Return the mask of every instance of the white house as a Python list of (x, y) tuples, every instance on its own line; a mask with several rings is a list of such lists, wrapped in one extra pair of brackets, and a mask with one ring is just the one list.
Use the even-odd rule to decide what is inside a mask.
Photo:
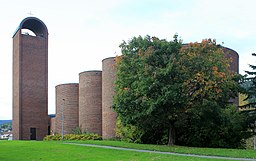
[(7, 140), (12, 139), (12, 133), (10, 132), (4, 132), (1, 136), (0, 134), (0, 139), (9, 139)]

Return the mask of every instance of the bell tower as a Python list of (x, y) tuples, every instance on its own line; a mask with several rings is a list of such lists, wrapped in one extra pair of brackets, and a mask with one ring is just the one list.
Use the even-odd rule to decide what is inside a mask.
[(48, 31), (46, 25), (42, 21), (37, 18), (33, 17), (27, 17), (21, 22), (13, 36), (13, 140), (42, 140), (48, 133)]

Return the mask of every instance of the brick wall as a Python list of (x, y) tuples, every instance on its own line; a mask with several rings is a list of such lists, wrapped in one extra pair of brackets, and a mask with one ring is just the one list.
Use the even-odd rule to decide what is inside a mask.
[(56, 126), (55, 121), (55, 117), (51, 118), (50, 119), (50, 124), (49, 122), (50, 126), (50, 134), (52, 135), (56, 133), (56, 129), (55, 128)]
[(231, 49), (224, 47), (223, 50), (225, 54), (225, 55), (227, 58), (231, 58), (230, 69), (230, 70), (235, 72), (238, 73), (239, 73), (239, 56), (237, 52)]
[(102, 135), (102, 72), (100, 71), (87, 71), (79, 74), (79, 125), (82, 131), (85, 132), (95, 133), (101, 135)]
[[(14, 124), (13, 128), (14, 134), (14, 139), (29, 140), (31, 139), (31, 135), (30, 128), (36, 128), (36, 140), (42, 140), (48, 133), (48, 34), (44, 37), (25, 35), (21, 35), (21, 27), (16, 33), (13, 38), (13, 104), (13, 116)], [(29, 23), (30, 19), (25, 22)]]
[(56, 86), (56, 113), (55, 122), (56, 128), (55, 126), (56, 133), (61, 134), (62, 132), (62, 112), (63, 110), (64, 120), (64, 134), (68, 134), (72, 133), (75, 128), (78, 127), (78, 119), (79, 121), (78, 114), (78, 96), (79, 84), (77, 83), (72, 83), (68, 84), (63, 84)]
[(13, 117), (12, 127), (13, 137), (14, 140), (18, 140), (21, 139), (21, 128), (20, 123), (21, 125), (20, 108), (20, 91), (19, 86), (20, 78), (19, 80), (20, 74), (20, 31), (21, 33), (20, 29), (13, 38)]
[(114, 68), (115, 61), (114, 57), (110, 57), (112, 58), (107, 58), (102, 61), (102, 135), (103, 139), (108, 139), (113, 138), (117, 135), (115, 135), (116, 119), (116, 114), (112, 108), (111, 108), (113, 104), (114, 88), (115, 75), (116, 71), (115, 66)]

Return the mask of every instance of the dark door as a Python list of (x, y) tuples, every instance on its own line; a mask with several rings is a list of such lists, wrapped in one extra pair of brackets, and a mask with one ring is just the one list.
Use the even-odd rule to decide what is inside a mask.
[(52, 134), (51, 133), (51, 130), (49, 125), (48, 127), (48, 135)]
[(31, 136), (30, 134), (30, 140), (36, 140), (36, 128), (30, 128), (30, 132)]

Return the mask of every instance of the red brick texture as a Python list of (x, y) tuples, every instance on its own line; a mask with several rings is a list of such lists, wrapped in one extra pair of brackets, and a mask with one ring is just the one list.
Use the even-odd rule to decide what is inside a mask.
[(30, 140), (31, 138), (30, 128), (36, 128), (36, 140), (42, 140), (48, 133), (48, 32), (44, 37), (40, 36), (35, 36), (25, 35), (21, 34), (21, 27), (15, 34), (13, 38), (13, 140)]
[(20, 88), (19, 90), (20, 82), (20, 43), (21, 31), (19, 30), (13, 39), (13, 112), (13, 120), (12, 125), (13, 139), (16, 140), (20, 140), (21, 138), (21, 125), (20, 100)]
[(117, 116), (113, 109), (111, 108), (113, 104), (114, 88), (115, 75), (116, 71), (115, 66), (114, 68), (115, 61), (114, 57), (110, 57), (103, 60), (102, 61), (102, 135), (103, 139), (106, 139), (115, 138), (116, 116)]
[(223, 50), (225, 54), (226, 57), (231, 59), (230, 68), (230, 70), (235, 72), (238, 73), (239, 73), (239, 56), (237, 52), (231, 49), (224, 47)]
[(56, 110), (55, 125), (56, 125), (55, 129), (57, 134), (61, 134), (62, 132), (62, 112), (63, 110), (64, 120), (64, 134), (70, 134), (72, 133), (74, 129), (78, 127), (78, 119), (79, 121), (78, 114), (78, 102), (79, 84), (77, 83), (72, 83), (68, 84), (63, 84), (56, 86)]
[(102, 72), (100, 71), (86, 71), (79, 74), (79, 126), (83, 132), (87, 132), (94, 133), (101, 135), (102, 135)]
[(56, 133), (56, 131), (55, 126), (56, 128), (55, 120), (55, 116), (54, 118), (50, 118), (50, 134), (52, 135)]

